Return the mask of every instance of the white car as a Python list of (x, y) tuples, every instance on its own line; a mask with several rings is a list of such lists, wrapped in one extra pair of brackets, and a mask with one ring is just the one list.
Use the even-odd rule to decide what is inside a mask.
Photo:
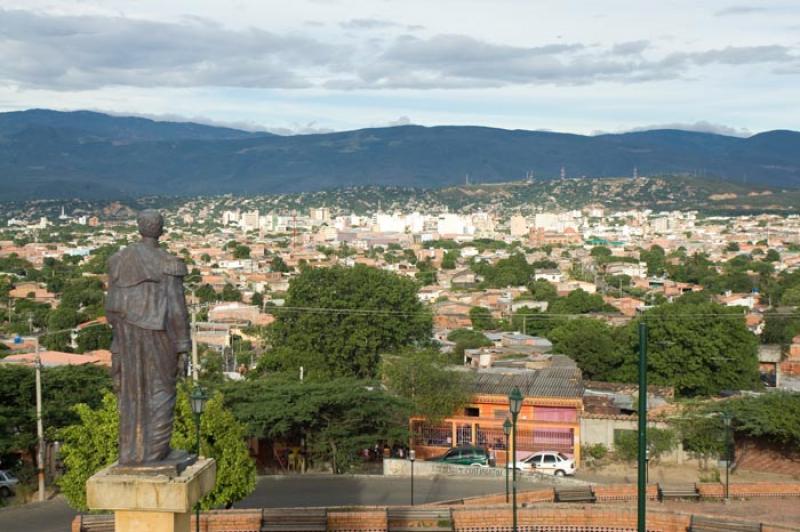
[(574, 475), (576, 471), (575, 460), (562, 453), (554, 451), (542, 451), (530, 455), (523, 459), (516, 462), (515, 469), (522, 471), (531, 471), (558, 476)]
[(19, 480), (12, 474), (8, 471), (0, 470), (0, 497), (8, 497), (12, 495), (14, 491), (14, 487), (19, 483)]

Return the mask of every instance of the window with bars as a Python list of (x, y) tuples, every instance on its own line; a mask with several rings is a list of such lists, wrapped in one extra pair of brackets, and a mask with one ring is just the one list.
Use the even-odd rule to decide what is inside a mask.
[(414, 422), (412, 429), (412, 441), (414, 445), (432, 446), (441, 447), (452, 447), (452, 429), (450, 425), (429, 425), (423, 422)]

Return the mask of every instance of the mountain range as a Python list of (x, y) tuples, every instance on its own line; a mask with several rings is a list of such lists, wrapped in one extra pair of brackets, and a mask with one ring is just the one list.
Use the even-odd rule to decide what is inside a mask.
[(0, 200), (71, 197), (112, 198), (152, 195), (192, 195), (302, 192), (347, 186), (370, 185), (437, 187), (463, 183), (467, 174), (472, 182), (496, 182), (522, 179), (532, 170), (536, 179), (559, 178), (562, 166), (567, 177), (609, 177), (630, 176), (636, 167), (639, 175), (699, 175), (752, 186), (800, 188), (800, 132), (785, 130), (766, 131), (747, 138), (678, 130), (661, 130), (589, 136), (541, 131), (511, 130), (469, 126), (399, 126), (320, 134), (285, 136), (184, 122), (166, 122), (83, 111), (30, 110), (0, 114)]

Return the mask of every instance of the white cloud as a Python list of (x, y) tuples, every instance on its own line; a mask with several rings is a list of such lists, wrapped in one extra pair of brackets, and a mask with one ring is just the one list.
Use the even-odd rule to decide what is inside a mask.
[[(654, 130), (674, 129), (697, 132), (711, 133), (728, 136), (745, 137), (750, 137), (753, 133), (745, 128), (738, 128), (722, 124), (718, 124), (705, 121), (699, 121), (692, 123), (681, 123), (677, 122), (669, 123), (655, 124), (644, 126), (640, 126), (621, 131), (618, 133), (631, 132), (638, 132)], [(595, 132), (595, 134), (603, 134), (603, 132)]]
[(795, 126), (800, 120), (795, 94), (800, 68), (796, 28), (800, 26), (800, 7), (795, 0), (772, 0), (767, 4), (720, 0), (633, 4), (616, 0), (541, 0), (536, 2), (459, 0), (387, 0), (377, 3), (364, 0), (235, 0), (235, 5), (217, 0), (94, 0), (3, 0), (0, 21), (0, 109), (33, 107), (88, 108), (135, 114), (197, 117), (240, 127), (291, 132), (354, 128), (387, 123), (388, 117), (413, 116), (417, 124), (464, 123), (514, 128), (586, 132), (649, 124), (734, 124), (752, 131)]

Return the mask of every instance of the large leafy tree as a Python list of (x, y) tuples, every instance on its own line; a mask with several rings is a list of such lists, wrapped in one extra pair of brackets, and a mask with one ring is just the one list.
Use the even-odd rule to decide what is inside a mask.
[(109, 349), (112, 342), (112, 331), (109, 325), (93, 324), (78, 332), (77, 337), (77, 352), (81, 353), (101, 349)]
[[(60, 435), (64, 443), (61, 450), (67, 473), (59, 479), (59, 484), (70, 505), (79, 510), (86, 510), (85, 485), (89, 477), (102, 468), (112, 464), (118, 457), (118, 440), (119, 432), (117, 402), (114, 394), (107, 392), (98, 408), (92, 408), (84, 403), (74, 407), (80, 421), (61, 430)], [(220, 393), (215, 393), (207, 404), (201, 420), (201, 455), (215, 459), (218, 468), (214, 490), (201, 501), (202, 508), (226, 507), (250, 494), (255, 487), (255, 465), (250, 457), (245, 438), (245, 429), (224, 406), (224, 399)], [(189, 402), (188, 387), (180, 386), (179, 390), (171, 445), (175, 448), (195, 451), (195, 427)]]
[[(759, 386), (759, 378), (757, 354), (757, 338), (747, 329), (741, 310), (709, 302), (678, 302), (657, 307), (648, 312), (644, 318), (649, 328), (648, 356), (650, 381), (654, 384), (674, 386), (678, 394), (686, 396), (701, 395), (713, 395), (727, 389), (752, 389)], [(638, 340), (635, 332), (638, 322), (633, 322), (628, 328), (628, 333), (620, 342), (627, 345), (627, 355), (624, 363), (616, 375), (624, 380), (635, 381), (638, 358)]]
[(579, 288), (570, 292), (567, 296), (559, 298), (552, 302), (548, 308), (548, 312), (554, 314), (580, 314), (596, 312), (616, 312), (616, 308), (607, 305), (600, 294), (591, 294)]
[(471, 374), (448, 366), (445, 357), (435, 349), (407, 350), (395, 356), (386, 356), (383, 362), (383, 376), (389, 391), (408, 400), (412, 406), (412, 413), (436, 422), (454, 413), (469, 401), (470, 393), (469, 386)]
[(546, 301), (551, 302), (557, 298), (558, 296), (556, 288), (553, 284), (543, 279), (539, 279), (532, 282), (527, 285), (528, 290), (536, 301)]
[(349, 378), (337, 378), (321, 381), (301, 381), (282, 375), (273, 375), (269, 377), (229, 384), (223, 390), (226, 401), (236, 418), (246, 424), (248, 435), (272, 440), (300, 443), (304, 439), (310, 459), (320, 465), (327, 462), (335, 473), (346, 472), (358, 459), (359, 452), (379, 442), (403, 442), (407, 437), (407, 424), (410, 411), (408, 402), (383, 390), (378, 382)]
[(417, 285), (412, 280), (378, 269), (358, 265), (352, 268), (306, 268), (291, 282), (286, 299), (286, 310), (274, 309), (277, 318), (271, 330), (272, 352), (265, 357), (270, 368), (297, 372), (302, 365), (310, 378), (326, 378), (330, 376), (352, 376), (368, 378), (377, 376), (380, 354), (429, 341), (432, 328), (432, 317), (417, 297)]
[(65, 474), (58, 479), (58, 484), (70, 505), (74, 508), (83, 511), (88, 509), (86, 501), (86, 481), (95, 473), (104, 467), (111, 465), (118, 457), (118, 443), (119, 423), (116, 397), (111, 393), (107, 393), (103, 398), (101, 406), (95, 409), (86, 404), (75, 405), (75, 412), (79, 418), (79, 422), (63, 429), (59, 435), (62, 439), (61, 456), (66, 469)]
[[(53, 436), (55, 431), (77, 421), (78, 417), (73, 410), (74, 404), (85, 403), (93, 407), (98, 406), (104, 393), (111, 389), (111, 379), (106, 369), (95, 366), (62, 366), (42, 370), (43, 408), (43, 422), (49, 437)], [(23, 450), (32, 451), (36, 444), (35, 392), (34, 368), (8, 364), (0, 365), (0, 455)]]
[(553, 342), (554, 352), (565, 354), (574, 359), (583, 372), (584, 376), (591, 379), (604, 380), (610, 380), (614, 372), (622, 363), (624, 353), (620, 350), (617, 330), (600, 320), (589, 318), (579, 318), (568, 320), (563, 320), (546, 335)]
[(653, 245), (647, 250), (640, 250), (640, 260), (646, 262), (647, 266), (648, 274), (652, 276), (660, 276), (664, 274), (666, 267), (666, 255), (664, 250), (661, 246)]
[(481, 332), (467, 329), (456, 329), (449, 333), (447, 340), (457, 343), (453, 349), (453, 358), (456, 363), (462, 363), (465, 349), (473, 349), (481, 347), (491, 346), (492, 342)]
[(534, 273), (534, 267), (528, 263), (524, 255), (520, 253), (514, 253), (508, 258), (499, 260), (496, 264), (492, 265), (482, 261), (477, 261), (473, 263), (472, 268), (475, 272), (483, 277), (483, 285), (487, 287), (502, 288), (510, 286), (525, 286), (530, 280)]
[(470, 309), (469, 314), (473, 329), (477, 331), (490, 330), (497, 328), (497, 324), (492, 316), (491, 311), (484, 307), (475, 306)]

